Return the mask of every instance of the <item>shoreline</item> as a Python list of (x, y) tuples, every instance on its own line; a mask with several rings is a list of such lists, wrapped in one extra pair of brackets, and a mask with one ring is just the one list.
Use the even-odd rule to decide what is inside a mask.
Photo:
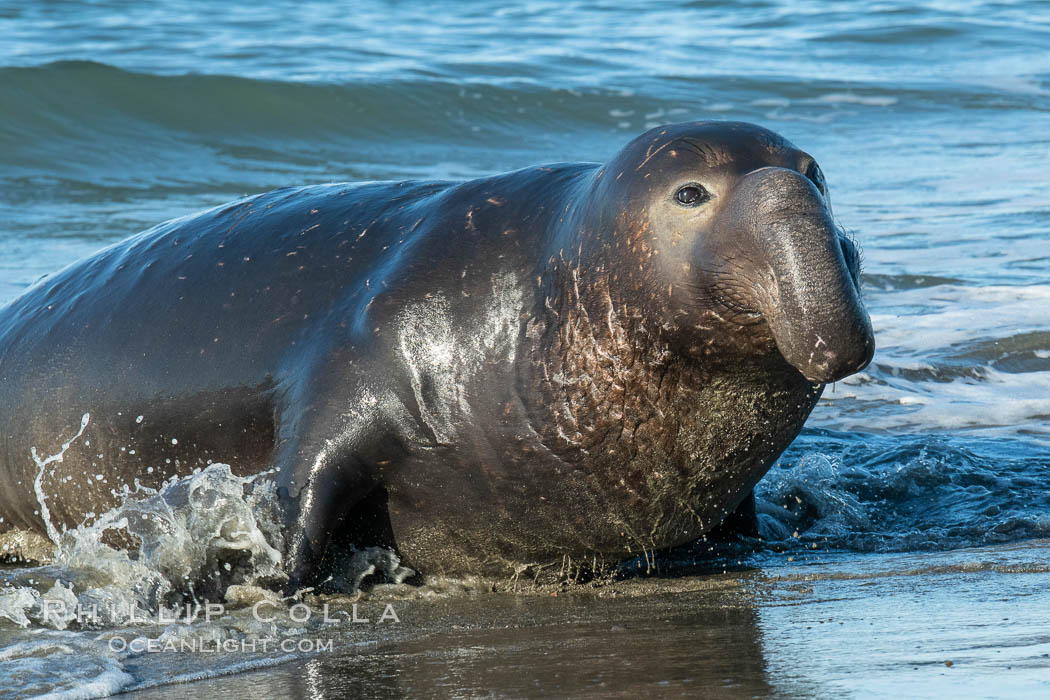
[[(262, 692), (289, 696), (378, 698), (401, 695), (626, 696), (644, 693), (654, 696), (713, 693), (734, 697), (884, 696), (939, 697), (954, 692), (985, 696), (1045, 693), (1050, 687), (1050, 608), (1041, 602), (1050, 583), (1049, 540), (935, 553), (830, 556), (827, 561), (677, 578), (635, 578), (590, 590), (584, 586), (561, 593), (485, 593), (416, 597), (405, 587), (384, 587), (367, 598), (367, 605), (396, 604), (402, 623), (383, 637), (339, 636), (334, 649), (250, 671), (248, 658), (215, 677), (147, 688), (139, 680), (124, 687), (134, 698), (178, 698), (188, 691), (201, 698), (247, 697)], [(156, 672), (154, 658), (144, 654), (127, 659), (123, 669), (133, 677)], [(190, 681), (194, 655), (183, 655), (183, 672), (168, 677)], [(338, 606), (338, 595), (326, 599)]]

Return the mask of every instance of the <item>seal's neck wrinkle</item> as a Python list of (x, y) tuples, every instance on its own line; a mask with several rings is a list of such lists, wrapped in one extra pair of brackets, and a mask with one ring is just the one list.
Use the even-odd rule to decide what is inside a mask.
[[(582, 288), (566, 266), (562, 292), (546, 299), (525, 327), (526, 350), (519, 354), (519, 383), (531, 424), (546, 448), (565, 464), (576, 500), (589, 503), (593, 532), (620, 533), (594, 547), (639, 551), (671, 546), (697, 537), (725, 517), (725, 504), (736, 504), (765, 472), (772, 460), (797, 433), (819, 394), (819, 387), (807, 384), (799, 374), (764, 365), (732, 367), (705, 363), (678, 353), (640, 307), (617, 305), (599, 280)], [(710, 406), (721, 407), (716, 418), (709, 413)], [(588, 292), (594, 295), (591, 304), (582, 303)]]
[(551, 406), (558, 407), (552, 417), (559, 450), (595, 450), (606, 440), (630, 442), (631, 423), (654, 408), (628, 405), (661, 386), (674, 354), (658, 328), (651, 328), (640, 307), (615, 303), (603, 279), (589, 280), (583, 288), (575, 268), (561, 267), (566, 275), (554, 293), (546, 298), (540, 315), (530, 323), (527, 334), (533, 341)]

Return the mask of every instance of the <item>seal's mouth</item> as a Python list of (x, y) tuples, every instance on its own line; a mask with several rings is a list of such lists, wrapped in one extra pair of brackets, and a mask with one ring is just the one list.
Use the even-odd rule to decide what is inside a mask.
[(729, 321), (740, 325), (751, 326), (763, 321), (763, 313), (748, 302), (731, 293), (726, 292), (716, 287), (711, 296), (718, 306), (725, 312), (724, 317)]
[(703, 282), (692, 283), (687, 285), (691, 290), (694, 301), (700, 309), (713, 309), (721, 320), (731, 325), (752, 326), (763, 322), (765, 316), (756, 304), (754, 290), (748, 282), (740, 282), (746, 278), (742, 271), (730, 269), (706, 269), (702, 271), (706, 278)]

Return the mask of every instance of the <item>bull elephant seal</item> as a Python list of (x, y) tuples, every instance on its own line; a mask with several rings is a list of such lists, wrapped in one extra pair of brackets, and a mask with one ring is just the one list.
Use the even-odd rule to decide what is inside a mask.
[[(698, 539), (741, 501), (800, 430), (825, 385), (866, 367), (874, 348), (870, 323), (857, 292), (857, 252), (832, 221), (821, 173), (813, 158), (769, 130), (743, 123), (698, 122), (659, 127), (633, 140), (607, 164), (561, 163), (471, 181), (340, 184), (276, 190), (165, 224), (120, 242), (38, 283), (0, 311), (0, 424), (4, 432), (0, 510), (4, 527), (44, 527), (32, 486), (36, 479), (54, 523), (75, 524), (113, 504), (115, 484), (137, 480), (149, 486), (215, 458), (243, 474), (274, 467), (285, 518), (286, 566), (292, 586), (311, 581), (333, 532), (363, 539), (384, 535), (416, 569), (432, 574), (502, 574), (572, 558), (613, 560)], [(85, 412), (91, 417), (81, 436), (42, 477), (29, 452), (76, 432)]]

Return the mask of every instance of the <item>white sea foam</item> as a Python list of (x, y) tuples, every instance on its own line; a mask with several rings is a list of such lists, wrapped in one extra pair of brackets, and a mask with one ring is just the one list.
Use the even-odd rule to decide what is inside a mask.
[(27, 627), (31, 624), (26, 614), (35, 604), (40, 594), (35, 589), (26, 587), (12, 587), (10, 588), (0, 589), (0, 617), (9, 620), (22, 627)]
[(902, 356), (919, 357), (956, 345), (982, 338), (1003, 338), (1026, 332), (1046, 330), (1050, 325), (1050, 285), (1010, 286), (968, 286), (951, 284), (913, 289), (870, 292), (872, 312), (872, 323), (877, 332), (878, 352), (877, 359)]
[(1050, 438), (1045, 419), (1050, 415), (1050, 371), (1042, 361), (1050, 357), (1050, 314), (1032, 311), (1050, 308), (1050, 285), (973, 287), (953, 283), (929, 287), (873, 292), (869, 296), (878, 349), (871, 367), (828, 388), (812, 419), (812, 425), (846, 430), (883, 431), (975, 430), (1005, 434), (1020, 430)]
[(898, 98), (891, 96), (869, 96), (859, 95), (852, 93), (830, 93), (816, 98), (812, 101), (823, 103), (834, 104), (852, 104), (870, 106), (885, 107), (897, 104)]
[[(17, 692), (20, 697), (33, 697), (60, 700), (72, 700), (102, 697), (117, 694), (129, 686), (135, 679), (123, 669), (121, 662), (112, 655), (95, 651), (87, 641), (79, 638), (70, 638), (61, 642), (48, 639), (16, 642), (0, 649), (0, 656), (5, 668), (4, 679), (0, 681), (0, 692)], [(13, 680), (18, 684), (11, 686)]]

